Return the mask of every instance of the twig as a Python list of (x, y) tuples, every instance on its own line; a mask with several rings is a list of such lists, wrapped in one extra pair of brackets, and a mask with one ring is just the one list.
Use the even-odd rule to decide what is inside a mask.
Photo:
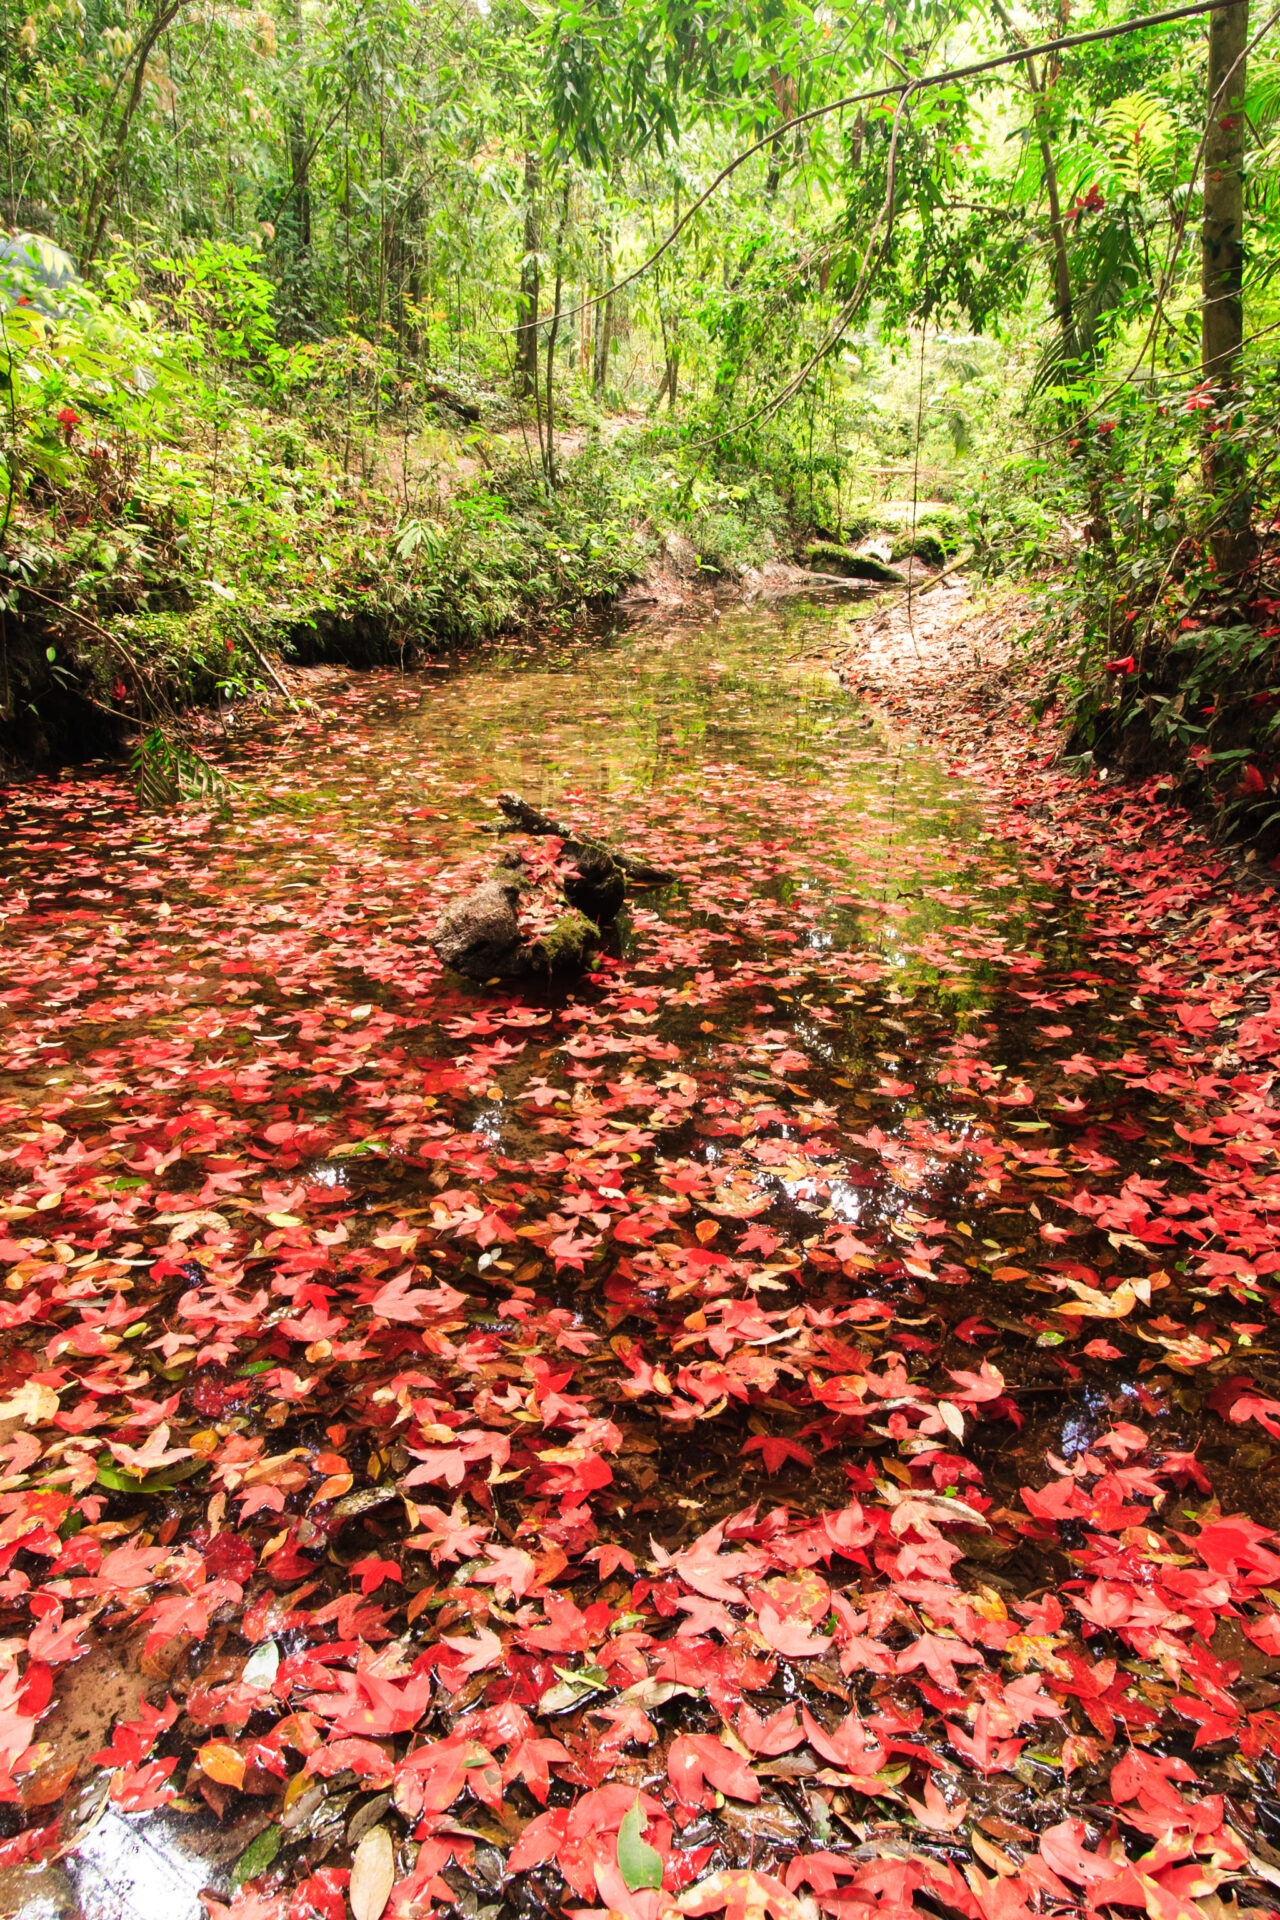
[(284, 682), (275, 667), (259, 648), (250, 629), (246, 626), (241, 629), (241, 637), (249, 651), (272, 680), (281, 694), (295, 711), (299, 703)]
[[(946, 568), (934, 575), (915, 592), (915, 598), (921, 597), (944, 579), (966, 566), (973, 559), (976, 549), (971, 547)], [(877, 618), (895, 609), (909, 600), (913, 590), (909, 583), (906, 593), (877, 609)]]

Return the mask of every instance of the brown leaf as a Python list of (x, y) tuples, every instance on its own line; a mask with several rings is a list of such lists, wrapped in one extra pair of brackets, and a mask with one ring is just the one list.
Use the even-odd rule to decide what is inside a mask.
[(21, 1791), (21, 1802), (24, 1808), (35, 1808), (54, 1804), (64, 1797), (77, 1771), (77, 1762), (45, 1764), (24, 1779)]
[(974, 1852), (982, 1862), (1002, 1877), (1008, 1877), (1016, 1874), (1018, 1870), (1016, 1864), (1007, 1853), (986, 1839), (975, 1829), (969, 1838)]
[(353, 1855), (349, 1891), (349, 1900), (354, 1920), (379, 1920), (387, 1904), (395, 1878), (394, 1846), (389, 1830), (380, 1824), (365, 1835)]

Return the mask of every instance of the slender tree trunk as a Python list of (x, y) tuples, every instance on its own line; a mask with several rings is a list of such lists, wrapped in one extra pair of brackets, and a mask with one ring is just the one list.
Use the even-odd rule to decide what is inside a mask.
[(291, 107), (288, 117), (288, 141), (293, 204), (296, 211), (296, 226), (299, 254), (309, 255), (312, 241), (312, 208), (310, 186), (310, 158), (304, 114), (300, 107)]
[[(1035, 115), (1047, 195), (1054, 262), (1054, 306), (1062, 337), (1064, 353), (1073, 358), (1076, 345), (1069, 261), (1055, 164), (1048, 132), (1047, 104), (1042, 90), (1036, 96)], [(1031, 74), (1031, 62), (1027, 62), (1029, 79)]]
[(515, 389), (518, 396), (528, 396), (536, 391), (538, 377), (537, 364), (538, 313), (540, 288), (538, 262), (539, 230), (538, 207), (541, 167), (538, 151), (530, 146), (524, 156), (525, 209), (524, 214), (524, 253), (521, 264), (517, 312), (518, 328), (515, 362)]
[(771, 205), (775, 201), (780, 184), (781, 172), (780, 139), (776, 136), (770, 143), (768, 164), (765, 185), (765, 201)]
[(554, 387), (554, 353), (560, 325), (560, 310), (563, 281), (563, 249), (569, 209), (570, 183), (566, 177), (556, 243), (555, 256), (556, 274), (554, 286), (553, 311), (547, 337), (545, 375), (546, 437), (545, 464), (548, 484), (554, 490), (557, 485), (557, 475), (555, 461), (553, 399)]
[(287, 115), (287, 143), (290, 172), (290, 194), (278, 239), (284, 263), (283, 281), (288, 305), (292, 310), (291, 318), (298, 331), (304, 331), (311, 312), (312, 204), (310, 186), (310, 154), (304, 112), (300, 106), (291, 106)]
[(562, 273), (558, 265), (555, 282), (552, 322), (548, 328), (545, 375), (546, 425), (546, 469), (548, 482), (553, 490), (557, 484), (555, 460), (553, 402), (554, 380), (554, 352), (559, 329), (559, 311), (562, 286)]
[(131, 85), (112, 149), (104, 159), (95, 179), (84, 221), (81, 271), (88, 273), (101, 246), (116, 193), (130, 129), (144, 87), (147, 61), (158, 40), (179, 13), (186, 0), (161, 0), (144, 33), (135, 57)]
[[(593, 393), (598, 398), (603, 394), (608, 383), (609, 361), (613, 335), (614, 313), (614, 297), (611, 292), (595, 309), (596, 317), (592, 378)], [(611, 279), (612, 263), (610, 251), (606, 246), (604, 264), (604, 276), (607, 285)]]
[(1222, 497), (1223, 521), (1211, 539), (1218, 571), (1226, 577), (1239, 573), (1252, 559), (1256, 547), (1251, 526), (1251, 502), (1242, 450), (1223, 443), (1217, 419), (1232, 408), (1243, 341), (1244, 193), (1246, 50), (1249, 34), (1249, 0), (1241, 0), (1210, 16), (1207, 94), (1209, 117), (1205, 149), (1204, 217), (1202, 231), (1202, 375), (1210, 384), (1215, 407), (1207, 415), (1202, 450), (1202, 474), (1207, 489)]

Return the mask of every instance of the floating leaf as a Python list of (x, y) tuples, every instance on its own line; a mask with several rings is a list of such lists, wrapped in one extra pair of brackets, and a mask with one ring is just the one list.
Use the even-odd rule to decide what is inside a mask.
[(259, 1645), (246, 1661), (242, 1674), (243, 1681), (248, 1685), (268, 1688), (274, 1680), (280, 1666), (280, 1648), (275, 1640), (268, 1640)]
[(200, 1769), (211, 1779), (220, 1784), (238, 1788), (243, 1784), (245, 1769), (245, 1760), (239, 1749), (231, 1741), (216, 1740), (205, 1743), (198, 1751), (196, 1757)]

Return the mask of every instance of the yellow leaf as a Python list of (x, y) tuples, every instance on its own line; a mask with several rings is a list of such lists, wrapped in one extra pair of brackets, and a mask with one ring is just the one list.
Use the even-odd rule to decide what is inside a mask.
[(33, 1426), (47, 1423), (59, 1410), (58, 1393), (50, 1387), (26, 1382), (12, 1396), (0, 1404), (0, 1418), (20, 1417), (28, 1424)]
[(244, 1757), (233, 1743), (223, 1740), (209, 1741), (199, 1749), (196, 1757), (201, 1770), (215, 1782), (235, 1788), (242, 1787), (245, 1771)]

